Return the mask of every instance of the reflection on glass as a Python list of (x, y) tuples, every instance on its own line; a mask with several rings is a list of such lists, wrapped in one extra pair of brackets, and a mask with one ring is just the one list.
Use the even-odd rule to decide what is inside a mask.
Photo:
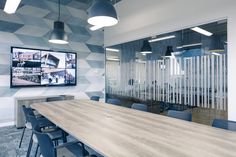
[[(164, 102), (170, 106), (170, 104), (184, 107), (182, 109), (174, 108), (177, 110), (181, 110), (196, 107), (208, 109), (215, 109), (221, 111), (227, 111), (227, 20), (219, 21), (203, 25), (169, 33), (156, 36), (109, 47), (111, 49), (119, 49), (116, 52), (107, 50), (106, 53), (106, 93), (108, 97), (116, 97), (128, 99), (130, 100), (150, 102), (154, 104), (158, 102)], [(141, 50), (143, 45), (143, 41), (149, 41), (153, 53), (142, 55)], [(160, 112), (165, 111), (163, 107)]]

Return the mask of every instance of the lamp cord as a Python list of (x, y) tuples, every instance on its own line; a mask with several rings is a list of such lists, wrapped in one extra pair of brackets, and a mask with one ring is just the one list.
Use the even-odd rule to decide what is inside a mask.
[(60, 21), (60, 0), (58, 0), (58, 13), (59, 13), (58, 17), (58, 21)]

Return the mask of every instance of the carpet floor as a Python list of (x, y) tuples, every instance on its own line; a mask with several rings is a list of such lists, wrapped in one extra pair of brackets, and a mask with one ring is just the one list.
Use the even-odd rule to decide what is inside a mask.
[[(8, 126), (10, 127), (1, 127), (0, 130), (0, 157), (25, 157), (27, 152), (28, 147), (31, 133), (31, 131), (26, 129), (25, 134), (23, 139), (21, 148), (19, 148), (19, 144), (21, 135), (22, 133), (22, 129), (17, 129), (17, 128), (13, 126)], [(103, 157), (88, 147), (86, 147), (86, 148), (90, 154), (94, 154), (98, 156), (99, 157)], [(34, 157), (36, 148), (36, 144), (33, 144), (30, 157)], [(72, 141), (73, 139), (74, 138), (69, 136), (69, 141)]]

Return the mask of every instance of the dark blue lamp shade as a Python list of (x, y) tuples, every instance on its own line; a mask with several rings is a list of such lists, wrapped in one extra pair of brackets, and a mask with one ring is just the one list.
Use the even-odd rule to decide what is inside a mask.
[(68, 44), (68, 37), (65, 31), (64, 30), (64, 23), (60, 21), (55, 21), (54, 24), (54, 28), (51, 33), (50, 36), (49, 41), (50, 43), (59, 44)]
[(115, 9), (114, 7), (109, 0), (96, 0), (94, 4), (91, 7), (89, 11), (88, 18), (88, 23), (95, 26), (101, 26), (106, 27), (116, 25), (118, 22), (117, 14)]
[(150, 43), (149, 44), (148, 40), (144, 40), (143, 43), (142, 47), (141, 48), (141, 53), (144, 54), (148, 54), (152, 53), (152, 49)]
[(173, 51), (173, 47), (171, 46), (167, 46), (167, 47), (166, 51), (165, 56), (171, 56), (171, 54)]

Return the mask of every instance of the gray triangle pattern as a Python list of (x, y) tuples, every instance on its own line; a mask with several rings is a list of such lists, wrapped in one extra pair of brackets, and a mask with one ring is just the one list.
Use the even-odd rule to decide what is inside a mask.
[[(79, 99), (82, 98), (88, 98), (93, 95), (98, 95), (103, 97), (105, 84), (104, 75), (104, 50), (102, 46), (103, 40), (103, 31), (92, 32), (88, 29), (89, 25), (87, 23), (87, 9), (91, 6), (92, 0), (62, 0), (61, 20), (65, 23), (65, 28), (69, 38), (69, 45), (57, 45), (48, 43), (48, 37), (52, 29), (54, 20), (57, 20), (57, 0), (22, 0), (20, 6), (15, 14), (9, 15), (3, 12), (3, 9), (5, 4), (5, 0), (1, 0), (0, 3), (0, 92), (0, 101), (3, 102), (7, 110), (11, 110), (14, 109), (14, 97), (29, 96), (52, 95), (70, 94)], [(76, 52), (78, 55), (77, 86), (69, 87), (62, 87), (24, 88), (10, 89), (10, 47), (12, 46), (25, 47), (30, 48), (49, 49)], [(14, 120), (13, 113), (9, 120)], [(5, 118), (4, 117), (0, 117), (0, 121)]]

